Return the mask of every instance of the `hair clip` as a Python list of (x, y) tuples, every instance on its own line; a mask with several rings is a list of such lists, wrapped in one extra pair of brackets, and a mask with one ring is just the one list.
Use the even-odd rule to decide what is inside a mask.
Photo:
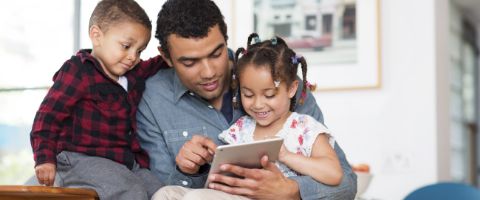
[(234, 103), (237, 103), (237, 99), (235, 94), (232, 99), (233, 104)]
[(254, 39), (255, 43), (260, 43), (261, 41), (259, 37), (260, 36), (255, 36)]
[(295, 55), (291, 57), (292, 63), (292, 64), (296, 65), (296, 64), (300, 63), (300, 59), (303, 57), (300, 55)]
[(314, 82), (313, 84), (307, 81), (306, 83), (306, 87), (311, 91), (315, 91), (317, 86)]
[(271, 40), (272, 45), (276, 45), (277, 43), (277, 37), (273, 37)]
[(280, 81), (274, 81), (274, 84), (276, 88), (278, 88), (280, 84)]

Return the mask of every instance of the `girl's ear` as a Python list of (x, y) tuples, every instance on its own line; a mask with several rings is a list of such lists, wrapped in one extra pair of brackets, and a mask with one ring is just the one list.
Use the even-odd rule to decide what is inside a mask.
[(298, 87), (299, 82), (298, 80), (294, 80), (288, 89), (288, 94), (289, 98), (293, 98), (296, 94)]
[(165, 53), (159, 45), (157, 48), (157, 49), (159, 52), (159, 53), (164, 61), (170, 66), (168, 67), (173, 67), (173, 65), (171, 59), (167, 57)]
[(89, 36), (91, 40), (93, 47), (100, 46), (101, 42), (101, 38), (103, 37), (103, 33), (98, 25), (92, 25), (89, 30)]

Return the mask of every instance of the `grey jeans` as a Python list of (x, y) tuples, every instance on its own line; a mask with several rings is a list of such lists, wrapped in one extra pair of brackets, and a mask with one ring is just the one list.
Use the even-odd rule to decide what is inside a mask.
[(147, 169), (140, 168), (136, 162), (132, 170), (123, 165), (108, 159), (100, 157), (90, 156), (80, 153), (64, 151), (57, 155), (57, 172), (55, 182), (61, 187), (84, 188), (88, 188), (96, 190), (101, 200), (145, 200), (150, 199), (153, 195), (162, 185), (156, 176)]

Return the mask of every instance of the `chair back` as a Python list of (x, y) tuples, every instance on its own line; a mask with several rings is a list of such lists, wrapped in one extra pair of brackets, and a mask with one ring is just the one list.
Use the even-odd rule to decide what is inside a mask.
[(408, 195), (404, 200), (480, 200), (480, 190), (468, 185), (460, 183), (435, 183), (437, 184), (428, 185), (421, 188), (417, 189)]

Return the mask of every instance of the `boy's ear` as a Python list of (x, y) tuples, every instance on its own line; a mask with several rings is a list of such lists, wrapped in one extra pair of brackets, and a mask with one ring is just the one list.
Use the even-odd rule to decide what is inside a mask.
[(173, 67), (173, 65), (171, 59), (166, 56), (166, 55), (160, 46), (157, 47), (157, 48), (159, 52), (159, 53), (164, 61), (170, 66), (168, 67)]
[(288, 94), (289, 98), (293, 98), (296, 94), (298, 87), (299, 82), (298, 80), (294, 80), (290, 86), (288, 90)]
[(89, 30), (89, 36), (91, 40), (93, 46), (99, 46), (100, 44), (100, 40), (103, 35), (103, 33), (100, 28), (100, 27), (96, 25), (92, 25)]

